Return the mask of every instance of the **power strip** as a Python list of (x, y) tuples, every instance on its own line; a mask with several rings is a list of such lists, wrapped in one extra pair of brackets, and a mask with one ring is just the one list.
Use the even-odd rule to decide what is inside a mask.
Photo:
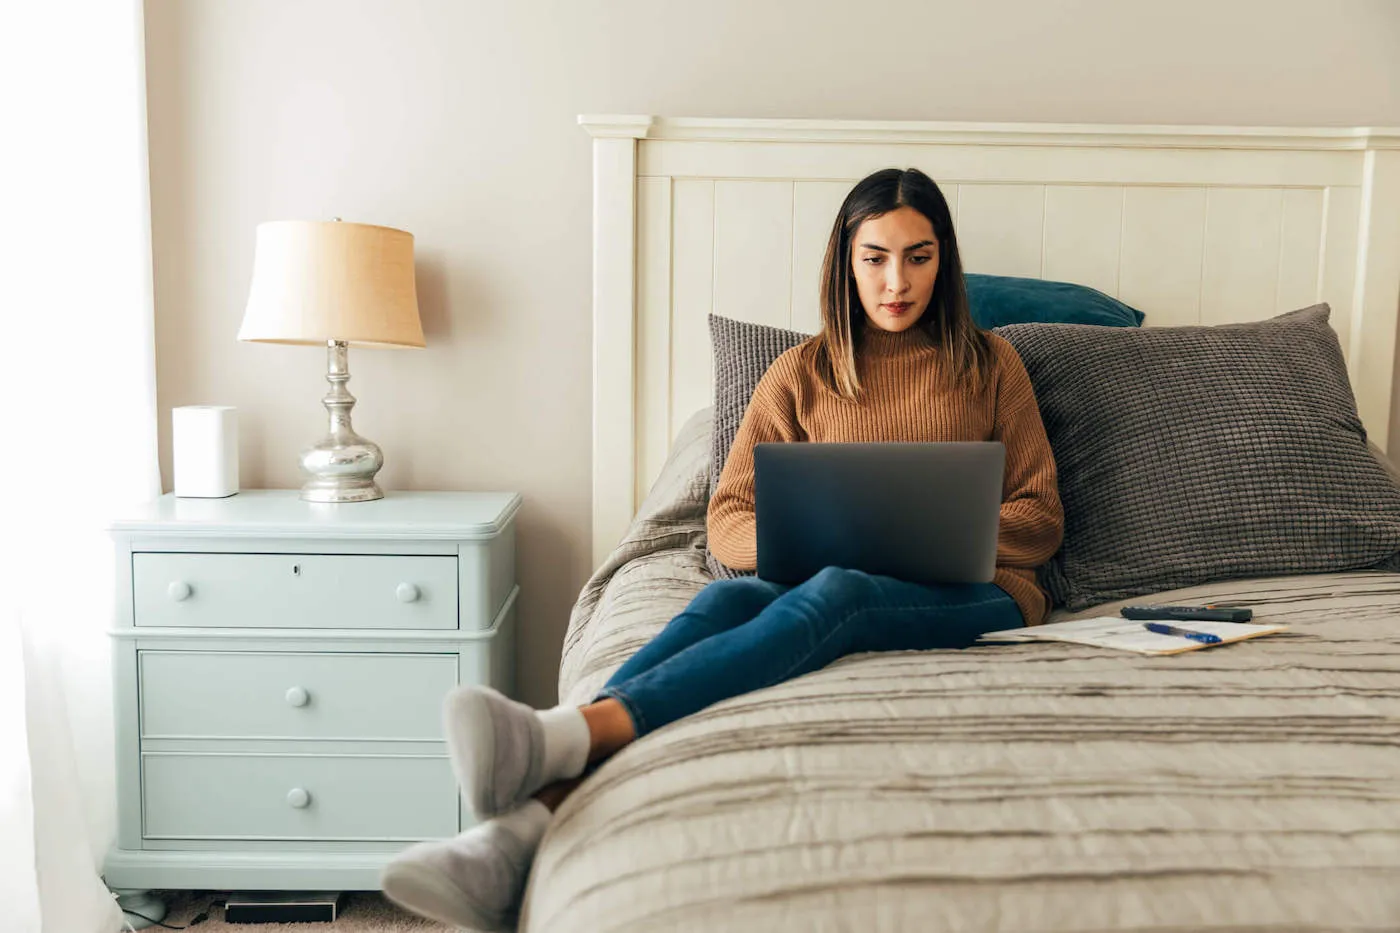
[(231, 923), (334, 922), (342, 911), (346, 897), (345, 892), (312, 892), (260, 891), (256, 892), (233, 892), (228, 895), (225, 907), (224, 922)]

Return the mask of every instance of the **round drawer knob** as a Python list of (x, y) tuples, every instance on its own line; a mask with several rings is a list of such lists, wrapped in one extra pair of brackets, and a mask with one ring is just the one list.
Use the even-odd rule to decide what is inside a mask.
[(410, 603), (418, 600), (421, 594), (419, 588), (414, 584), (405, 582), (398, 585), (396, 589), (396, 596), (401, 602)]
[(192, 592), (190, 585), (186, 582), (182, 581), (174, 581), (169, 584), (167, 591), (170, 598), (175, 601), (182, 601), (188, 598)]
[(291, 688), (286, 692), (285, 697), (288, 704), (294, 707), (302, 707), (307, 705), (309, 701), (309, 693), (302, 687), (296, 686)]
[(307, 807), (310, 802), (310, 795), (304, 788), (294, 788), (287, 794), (287, 802), (294, 808), (302, 809)]

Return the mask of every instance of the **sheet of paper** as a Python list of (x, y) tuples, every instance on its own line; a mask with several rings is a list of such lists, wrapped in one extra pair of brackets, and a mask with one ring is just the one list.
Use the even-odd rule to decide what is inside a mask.
[[(1153, 633), (1144, 628), (1142, 621), (1124, 619), (1120, 616), (1088, 618), (1027, 628), (998, 631), (983, 635), (980, 641), (992, 642), (1059, 641), (1091, 645), (1146, 654), (1168, 654), (1213, 647), (1182, 636)], [(1224, 644), (1286, 630), (1286, 626), (1278, 625), (1198, 621), (1171, 623), (1190, 630), (1219, 636)]]

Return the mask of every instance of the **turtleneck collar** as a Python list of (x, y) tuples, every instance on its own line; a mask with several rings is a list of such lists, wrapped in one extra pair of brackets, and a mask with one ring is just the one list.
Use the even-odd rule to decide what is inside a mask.
[(861, 336), (860, 352), (875, 357), (885, 357), (901, 355), (919, 348), (933, 347), (934, 342), (922, 327), (916, 324), (903, 331), (897, 332), (887, 331), (867, 323)]

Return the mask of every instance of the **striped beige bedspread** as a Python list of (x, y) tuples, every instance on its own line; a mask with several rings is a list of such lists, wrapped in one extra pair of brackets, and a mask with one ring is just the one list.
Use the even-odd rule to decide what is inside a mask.
[[(1400, 574), (1366, 572), (1236, 581), (1173, 591), (1153, 601), (1231, 600), (1254, 607), (1257, 620), (1289, 624), (1289, 633), (1212, 650), (1155, 658), (1072, 645), (1027, 644), (851, 656), (811, 675), (723, 702), (653, 733), (606, 762), (561, 806), (535, 860), (521, 917), (520, 930), (1009, 931), (1400, 930)], [(709, 422), (698, 416), (682, 430), (668, 463), (617, 552), (586, 585), (571, 620), (561, 667), (561, 699), (581, 704), (709, 581), (702, 562)], [(1079, 615), (1117, 612), (1116, 602)]]

